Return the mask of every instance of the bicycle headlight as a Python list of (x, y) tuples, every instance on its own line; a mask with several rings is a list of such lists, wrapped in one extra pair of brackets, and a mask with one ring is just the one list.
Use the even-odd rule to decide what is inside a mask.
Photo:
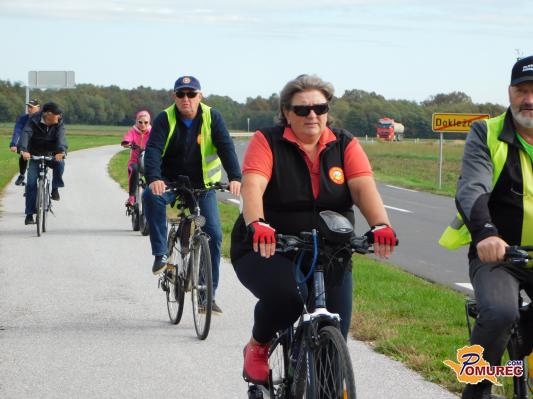
[(205, 226), (206, 222), (206, 218), (202, 215), (199, 215), (195, 217), (194, 222), (196, 226), (201, 227)]

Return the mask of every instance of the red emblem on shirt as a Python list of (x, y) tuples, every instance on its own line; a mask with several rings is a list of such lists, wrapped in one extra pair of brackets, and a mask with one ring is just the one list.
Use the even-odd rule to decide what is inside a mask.
[(333, 167), (329, 169), (329, 173), (328, 173), (330, 178), (335, 184), (339, 184), (340, 185), (344, 183), (345, 179), (343, 170), (339, 167)]

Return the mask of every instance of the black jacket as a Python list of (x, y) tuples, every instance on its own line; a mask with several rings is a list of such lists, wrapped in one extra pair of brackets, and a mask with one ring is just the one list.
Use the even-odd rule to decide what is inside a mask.
[(42, 122), (42, 112), (38, 112), (31, 115), (24, 127), (18, 146), (20, 151), (28, 152), (34, 155), (44, 155), (62, 153), (66, 153), (68, 148), (65, 132), (65, 127), (61, 118), (59, 123), (51, 126), (48, 126)]

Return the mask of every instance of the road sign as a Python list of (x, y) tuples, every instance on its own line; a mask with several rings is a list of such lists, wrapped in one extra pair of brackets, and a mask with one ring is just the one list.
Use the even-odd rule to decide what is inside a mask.
[(462, 132), (466, 133), (469, 132), (471, 125), (474, 121), (491, 118), (489, 114), (477, 114), (455, 113), (433, 113), (432, 118), (432, 130), (435, 132)]
[(62, 89), (75, 88), (75, 80), (74, 71), (28, 71), (28, 87), (30, 88), (49, 89), (47, 88), (56, 89)]

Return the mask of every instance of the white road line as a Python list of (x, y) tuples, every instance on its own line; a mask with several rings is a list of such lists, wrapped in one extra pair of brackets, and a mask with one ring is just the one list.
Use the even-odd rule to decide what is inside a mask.
[(405, 188), (392, 185), (385, 185), (388, 187), (401, 190), (412, 192), (417, 192), (419, 191)]
[(471, 283), (455, 283), (455, 285), (457, 285), (461, 287), (466, 288), (470, 290), (473, 290), (473, 287)]
[(414, 212), (405, 209), (394, 207), (386, 205), (383, 206), (388, 209), (394, 210), (405, 213), (412, 213)]

